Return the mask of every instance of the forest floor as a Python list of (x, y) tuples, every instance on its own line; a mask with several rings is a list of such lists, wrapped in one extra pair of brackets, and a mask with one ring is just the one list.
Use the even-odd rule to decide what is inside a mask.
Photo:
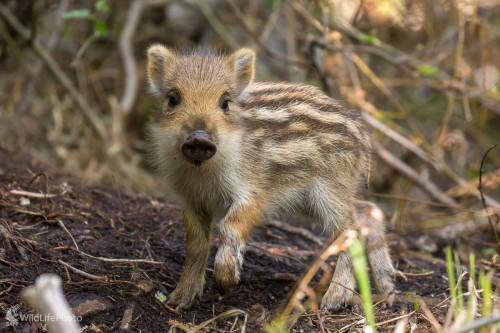
[[(240, 283), (232, 294), (223, 298), (216, 293), (213, 280), (213, 261), (218, 239), (215, 235), (206, 273), (207, 281), (202, 299), (190, 309), (178, 312), (161, 302), (161, 294), (168, 295), (174, 288), (182, 272), (185, 254), (184, 228), (180, 209), (174, 204), (161, 199), (123, 192), (111, 183), (107, 185), (89, 186), (76, 177), (53, 168), (28, 155), (18, 154), (12, 155), (0, 152), (0, 305), (4, 313), (14, 305), (21, 304), (20, 313), (33, 312), (20, 298), (20, 290), (34, 282), (41, 273), (54, 273), (62, 278), (64, 292), (76, 315), (81, 315), (83, 319), (80, 323), (85, 332), (105, 332), (125, 330), (136, 332), (165, 332), (177, 324), (177, 332), (186, 330), (231, 309), (240, 309), (248, 314), (246, 324), (245, 316), (241, 314), (211, 322), (201, 331), (220, 332), (240, 332), (244, 324), (247, 332), (263, 332), (265, 324), (281, 313), (297, 283), (322, 246), (302, 233), (275, 225), (259, 227), (254, 234), (248, 247)], [(381, 301), (374, 306), (379, 331), (392, 331), (400, 317), (408, 317), (408, 327), (413, 327), (415, 332), (432, 332), (432, 326), (421, 310), (416, 310), (416, 295), (422, 298), (440, 323), (444, 323), (449, 304), (445, 303), (448, 285), (443, 250), (436, 257), (409, 250), (398, 241), (392, 249), (394, 264), (399, 271), (410, 273), (406, 278), (396, 276), (397, 297), (391, 308)], [(301, 315), (291, 327), (290, 332), (354, 331), (364, 325), (362, 306), (354, 304), (332, 314), (315, 311)], [(43, 331), (40, 323), (19, 322), (18, 326), (9, 326), (3, 315), (0, 319), (0, 331), (32, 332)], [(141, 259), (155, 262), (108, 262), (102, 258)], [(39, 198), (17, 191), (56, 194), (48, 198)], [(321, 277), (319, 272), (310, 286), (317, 288)], [(76, 273), (68, 265), (92, 275), (86, 277)], [(315, 226), (313, 231), (317, 238), (325, 240)], [(308, 226), (299, 221), (299, 227)]]

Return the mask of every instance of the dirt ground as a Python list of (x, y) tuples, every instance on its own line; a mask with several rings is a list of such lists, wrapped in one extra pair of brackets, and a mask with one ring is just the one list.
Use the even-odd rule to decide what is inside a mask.
[[(215, 235), (207, 270), (207, 283), (201, 301), (190, 309), (177, 313), (162, 303), (156, 295), (167, 295), (174, 288), (183, 268), (185, 253), (184, 228), (179, 207), (160, 198), (152, 198), (137, 194), (124, 193), (111, 182), (97, 186), (89, 186), (74, 176), (63, 173), (27, 155), (0, 153), (0, 305), (4, 313), (15, 304), (22, 304), (19, 313), (28, 313), (32, 311), (20, 298), (20, 291), (43, 273), (54, 273), (62, 278), (64, 291), (75, 312), (79, 313), (83, 319), (80, 323), (85, 332), (105, 332), (125, 330), (127, 325), (130, 332), (166, 332), (175, 323), (180, 327), (195, 326), (230, 309), (239, 309), (248, 313), (246, 332), (262, 332), (264, 323), (268, 322), (283, 309), (297, 281), (306, 270), (322, 246), (301, 234), (273, 226), (259, 227), (253, 236), (247, 252), (240, 283), (232, 295), (222, 298), (215, 291), (212, 271), (217, 239)], [(411, 242), (410, 235), (393, 244), (394, 263), (399, 271), (430, 274), (396, 279), (398, 294), (392, 308), (381, 302), (374, 307), (380, 331), (392, 331), (399, 317), (415, 310), (415, 295), (423, 296), (439, 322), (444, 322), (448, 305), (439, 304), (447, 295), (446, 267), (443, 263), (441, 250), (437, 252), (441, 258), (435, 258), (409, 251), (401, 252), (401, 241)], [(354, 305), (332, 314), (313, 312), (300, 316), (291, 328), (290, 332), (355, 331), (363, 326), (362, 307)], [(218, 332), (240, 332), (244, 322), (244, 315), (239, 315), (219, 320), (208, 325), (203, 331)], [(43, 325), (39, 323), (20, 322), (17, 326), (9, 326), (3, 315), (0, 319), (0, 331), (13, 332), (41, 332)], [(419, 332), (431, 331), (431, 326), (420, 310), (409, 316), (408, 328), (415, 324)], [(145, 263), (109, 262), (86, 256), (75, 250), (75, 242), (81, 251), (94, 257), (151, 260), (159, 263)], [(56, 194), (49, 198), (38, 198), (21, 194), (11, 190)], [(85, 277), (66, 267), (64, 262), (93, 276)], [(318, 272), (312, 286), (316, 287), (321, 276)]]

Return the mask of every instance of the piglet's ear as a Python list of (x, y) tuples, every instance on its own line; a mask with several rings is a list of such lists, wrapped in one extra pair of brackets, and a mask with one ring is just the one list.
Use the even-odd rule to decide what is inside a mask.
[(147, 52), (147, 73), (150, 92), (158, 97), (162, 96), (162, 92), (164, 89), (164, 82), (166, 70), (173, 60), (175, 55), (174, 53), (167, 48), (159, 44), (155, 44), (150, 47)]
[(233, 66), (236, 79), (238, 94), (249, 85), (253, 81), (254, 75), (255, 53), (251, 50), (246, 48), (242, 48), (234, 52), (229, 58), (229, 64)]

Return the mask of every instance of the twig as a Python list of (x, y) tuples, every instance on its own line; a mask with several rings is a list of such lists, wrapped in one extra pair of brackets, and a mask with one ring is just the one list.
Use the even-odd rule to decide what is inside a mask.
[(39, 198), (50, 198), (55, 197), (59, 195), (62, 195), (66, 193), (68, 189), (66, 187), (61, 193), (53, 194), (48, 193), (46, 194), (42, 193), (38, 193), (21, 190), (11, 190), (7, 193), (11, 193), (16, 195), (20, 195), (28, 197)]
[(79, 248), (74, 238), (66, 227), (62, 221), (62, 220), (57, 219), (57, 221), (59, 225), (69, 236), (73, 242), (73, 243), (75, 246), (76, 250), (79, 250)]
[(319, 309), (318, 308), (316, 312), (317, 316), (319, 325), (322, 333), (326, 333), (325, 330), (324, 325), (323, 327), (324, 318), (321, 318)]
[(340, 235), (336, 240), (327, 247), (321, 253), (316, 259), (309, 269), (305, 274), (298, 285), (280, 316), (280, 319), (283, 323), (288, 318), (292, 311), (295, 306), (299, 296), (314, 276), (319, 269), (322, 263), (326, 261), (328, 257), (346, 250), (350, 245), (352, 241), (356, 236), (356, 232), (352, 230), (347, 230)]
[(417, 311), (415, 310), (409, 313), (398, 316), (394, 318), (389, 319), (381, 322), (376, 323), (375, 326), (382, 326), (391, 322), (402, 319), (406, 318), (412, 315)]
[(432, 276), (434, 273), (434, 271), (427, 272), (423, 273), (413, 273), (403, 272), (398, 270), (396, 273), (400, 275), (405, 278), (410, 277), (425, 277)]
[(108, 277), (106, 276), (99, 276), (93, 275), (78, 269), (72, 266), (61, 260), (57, 260), (59, 261), (57, 262), (66, 267), (75, 273), (79, 275), (88, 279), (99, 281), (108, 281)]
[(125, 76), (124, 82), (125, 86), (123, 92), (120, 102), (120, 107), (125, 114), (129, 114), (136, 100), (138, 89), (138, 82), (136, 65), (133, 53), (132, 41), (141, 16), (144, 8), (148, 6), (159, 6), (164, 5), (170, 0), (134, 0), (128, 9), (127, 16), (125, 25), (120, 36), (119, 45), (119, 51), (123, 61)]
[(245, 316), (244, 317), (244, 319), (243, 324), (241, 328), (241, 333), (245, 333), (246, 329), (246, 326), (248, 318), (248, 314), (244, 311), (237, 309), (233, 309), (224, 312), (218, 315), (211, 319), (205, 321), (188, 331), (191, 333), (195, 333), (199, 332), (205, 327), (213, 322), (214, 322), (221, 319), (225, 319), (229, 317), (241, 315)]
[(96, 257), (88, 254), (80, 250), (74, 249), (76, 252), (82, 255), (93, 259), (102, 261), (106, 262), (119, 263), (137, 263), (158, 264), (163, 264), (162, 262), (154, 261), (155, 260), (139, 259), (119, 259), (100, 257)]
[(317, 244), (321, 246), (324, 244), (324, 241), (320, 239), (320, 238), (316, 236), (308, 230), (303, 228), (291, 226), (291, 225), (285, 222), (280, 221), (276, 220), (269, 220), (265, 222), (265, 225), (269, 225), (287, 232), (297, 234), (307, 239), (312, 241)]
[(136, 307), (136, 303), (135, 302), (131, 302), (127, 307), (123, 315), (120, 326), (120, 330), (125, 331), (129, 330), (132, 319), (133, 313)]
[(451, 333), (464, 333), (472, 331), (474, 331), (477, 329), (493, 323), (497, 323), (500, 322), (500, 313), (498, 313), (490, 317), (484, 317), (467, 324), (466, 324), (459, 328), (450, 332)]
[[(483, 206), (486, 213), (489, 224), (495, 236), (497, 243), (498, 248), (500, 251), (500, 239), (489, 213), (487, 207), (483, 191), (482, 179), (483, 167), (486, 158), (489, 152), (497, 146), (497, 144), (495, 144), (488, 149), (481, 160), (479, 178), (479, 184), (478, 189), (480, 193)], [(499, 214), (494, 214), (497, 218), (497, 220), (495, 224), (497, 224), (500, 218)]]
[[(31, 71), (31, 78), (26, 88), (21, 102), (16, 113), (18, 117), (23, 115), (31, 104), (32, 97), (40, 81), (40, 74), (43, 67), (43, 62), (41, 59), (37, 59), (37, 60)], [(62, 0), (60, 3), (58, 8), (54, 15), (55, 15), (55, 19), (51, 26), (52, 33), (47, 43), (47, 49), (50, 53), (54, 49), (57, 44), (61, 32), (62, 22), (63, 22), (62, 15), (67, 9), (69, 4), (69, 0)]]
[(230, 48), (234, 50), (240, 47), (240, 44), (233, 38), (231, 34), (221, 21), (218, 19), (210, 7), (206, 0), (195, 0), (196, 3), (203, 14), (211, 26)]
[(443, 331), (443, 329), (432, 313), (429, 309), (427, 305), (423, 300), (419, 298), (418, 300), (418, 304), (419, 304), (427, 319), (435, 329), (436, 333), (439, 333)]
[(367, 112), (363, 110), (362, 115), (363, 117), (368, 124), (396, 142), (413, 153), (424, 161), (428, 163), (433, 166), (437, 170), (441, 170), (441, 168), (432, 157), (428, 154), (422, 149), (414, 144), (404, 136), (383, 124)]
[(378, 156), (386, 163), (406, 176), (412, 180), (428, 193), (430, 195), (440, 202), (446, 205), (453, 207), (459, 207), (458, 203), (447, 195), (433, 183), (429, 180), (424, 179), (412, 168), (408, 165), (402, 161), (398, 159), (388, 151), (380, 144), (374, 140), (373, 145), (374, 149)]
[[(90, 107), (74, 85), (57, 63), (50, 53), (41, 45), (39, 41), (35, 40), (33, 43), (33, 47), (35, 51), (43, 60), (57, 79), (69, 93), (93, 127), (94, 130), (105, 145), (107, 145), (107, 131), (103, 124), (94, 110)], [(30, 40), (30, 31), (23, 26), (10, 10), (8, 7), (0, 3), (0, 14), (25, 40)]]
[(236, 17), (239, 23), (243, 29), (261, 51), (263, 51), (266, 56), (298, 66), (303, 67), (309, 67), (310, 64), (299, 60), (293, 59), (274, 51), (265, 45), (259, 38), (252, 29), (248, 26), (242, 13), (236, 5), (233, 0), (224, 0), (229, 6), (232, 10)]

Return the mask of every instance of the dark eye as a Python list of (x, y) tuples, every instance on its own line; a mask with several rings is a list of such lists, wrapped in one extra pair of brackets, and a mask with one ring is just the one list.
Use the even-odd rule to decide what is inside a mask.
[(175, 107), (179, 104), (180, 100), (180, 95), (178, 91), (176, 90), (171, 90), (167, 96), (168, 107), (170, 108), (174, 108)]
[(230, 100), (228, 95), (224, 94), (221, 98), (220, 105), (221, 109), (223, 110), (225, 114), (228, 114), (230, 110), (229, 109), (229, 104)]
[(178, 105), (178, 98), (175, 96), (169, 96), (168, 102), (168, 106), (170, 107), (174, 107)]

